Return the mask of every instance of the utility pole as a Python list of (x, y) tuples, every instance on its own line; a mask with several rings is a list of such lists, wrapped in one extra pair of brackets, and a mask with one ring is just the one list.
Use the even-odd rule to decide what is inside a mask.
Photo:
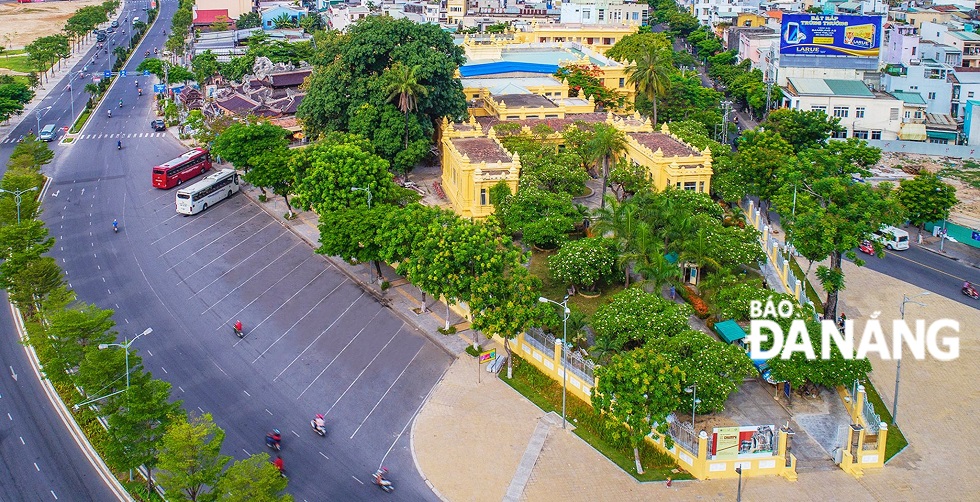
[(726, 100), (721, 103), (723, 113), (722, 132), (722, 143), (729, 144), (728, 126), (729, 122), (732, 102)]
[(769, 54), (766, 58), (767, 66), (764, 78), (764, 82), (766, 85), (766, 105), (765, 114), (767, 117), (769, 112), (772, 108), (772, 88), (775, 82), (775, 73), (777, 69), (774, 63), (776, 47), (774, 43), (770, 48)]

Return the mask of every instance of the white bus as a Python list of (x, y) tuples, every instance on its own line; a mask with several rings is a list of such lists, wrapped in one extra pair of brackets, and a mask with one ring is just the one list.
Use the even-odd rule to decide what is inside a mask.
[(879, 230), (874, 233), (874, 238), (887, 248), (885, 249), (894, 250), (907, 250), (909, 247), (909, 232), (892, 226), (882, 225)]
[(178, 214), (191, 215), (202, 211), (240, 190), (240, 181), (237, 172), (232, 169), (223, 169), (186, 188), (178, 190), (176, 197), (176, 210)]

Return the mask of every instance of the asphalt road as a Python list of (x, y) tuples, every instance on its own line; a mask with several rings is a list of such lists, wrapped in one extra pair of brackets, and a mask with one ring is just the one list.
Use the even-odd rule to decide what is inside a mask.
[[(89, 500), (109, 501), (116, 498), (69, 432), (43, 390), (18, 339), (10, 311), (4, 307), (0, 312), (0, 366), (4, 371), (0, 378), (0, 501)], [(32, 131), (36, 134), (42, 126), (51, 122), (68, 128), (72, 121), (72, 103), (79, 114), (89, 96), (81, 90), (90, 79), (92, 71), (108, 68), (110, 61), (104, 54), (93, 65), (94, 51), (90, 45), (87, 57), (73, 69), (67, 78), (46, 82), (44, 86), (54, 86), (52, 93), (44, 99), (35, 112), (28, 115), (0, 142), (0, 176), (5, 170), (6, 162), (18, 139)], [(129, 2), (123, 16), (141, 9), (140, 3)], [(7, 305), (6, 294), (0, 291), (0, 303)], [(52, 143), (52, 147), (59, 153), (62, 149)], [(121, 34), (116, 34), (117, 42), (122, 39)]]
[[(386, 465), (397, 488), (393, 500), (436, 500), (414, 468), (409, 446), (409, 427), (427, 394), (448, 367), (450, 356), (374, 299), (305, 243), (240, 194), (197, 215), (183, 218), (174, 211), (175, 190), (165, 191), (150, 187), (150, 168), (185, 151), (174, 138), (148, 129), (153, 116), (149, 94), (137, 99), (136, 85), (121, 77), (73, 145), (61, 147), (48, 173), (54, 178), (44, 201), (44, 218), (58, 243), (52, 253), (65, 270), (69, 283), (81, 300), (114, 310), (121, 339), (152, 327), (154, 332), (135, 343), (147, 371), (173, 384), (173, 394), (190, 412), (209, 412), (227, 433), (223, 452), (238, 458), (266, 450), (263, 435), (276, 426), (284, 433), (282, 454), (290, 481), (289, 491), (299, 500), (323, 499), (366, 500), (379, 497), (379, 489), (370, 485), (370, 476), (379, 465)], [(326, 414), (328, 436), (322, 439), (308, 427), (317, 412)], [(248, 336), (240, 340), (232, 334), (231, 323), (241, 318)], [(151, 35), (137, 53), (158, 44)], [(119, 219), (120, 234), (112, 234), (111, 220)], [(131, 76), (147, 89), (151, 82)], [(126, 69), (134, 69), (140, 58), (135, 58)], [(111, 105), (111, 119), (104, 111)]]
[[(868, 268), (912, 284), (918, 289), (902, 292), (896, 292), (896, 307), (902, 301), (901, 294), (905, 293), (911, 295), (926, 291), (949, 298), (974, 308), (980, 308), (980, 302), (961, 294), (960, 289), (964, 281), (980, 284), (980, 270), (968, 265), (917, 247), (914, 243), (909, 249), (900, 251), (886, 251), (884, 259), (859, 253)], [(845, 290), (843, 294), (846, 302), (846, 295), (855, 293)], [(913, 228), (910, 233), (913, 240), (916, 234)], [(928, 298), (920, 300), (928, 303)]]

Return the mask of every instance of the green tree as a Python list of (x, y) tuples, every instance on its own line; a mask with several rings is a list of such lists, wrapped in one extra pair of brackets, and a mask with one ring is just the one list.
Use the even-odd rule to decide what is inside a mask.
[(242, 30), (251, 28), (260, 27), (261, 23), (261, 17), (258, 12), (248, 12), (241, 14), (236, 23), (236, 28)]
[(658, 122), (657, 111), (658, 101), (666, 92), (670, 83), (670, 69), (672, 68), (671, 53), (665, 49), (652, 48), (640, 54), (635, 63), (627, 68), (627, 81), (636, 88), (637, 94), (646, 97), (652, 104), (652, 120), (655, 127)]
[(226, 433), (214, 423), (209, 413), (187, 420), (182, 417), (175, 419), (165, 431), (158, 457), (158, 482), (171, 496), (191, 501), (211, 500), (214, 494), (213, 490), (221, 476), (223, 468), (232, 458), (219, 453)]
[(232, 163), (235, 168), (244, 170), (248, 174), (249, 169), (253, 167), (252, 161), (265, 152), (284, 151), (288, 145), (287, 137), (288, 133), (285, 129), (265, 122), (250, 124), (237, 122), (231, 125), (215, 138), (211, 147), (212, 153)]
[(11, 222), (0, 226), (0, 242), (5, 243), (0, 248), (0, 288), (17, 295), (22, 293), (16, 289), (21, 284), (15, 280), (21, 272), (32, 262), (36, 261), (54, 245), (54, 239), (49, 237), (48, 231), (43, 222), (32, 218), (28, 219), (23, 219), (21, 223)]
[(621, 153), (626, 149), (626, 141), (625, 134), (614, 126), (602, 123), (604, 124), (596, 124), (593, 129), (594, 133), (590, 147), (594, 155), (597, 160), (601, 159), (603, 168), (602, 173), (602, 183), (601, 202), (600, 207), (604, 209), (610, 167), (610, 163)]
[(110, 465), (119, 470), (135, 469), (142, 465), (147, 469), (148, 491), (153, 492), (153, 471), (156, 467), (165, 431), (179, 413), (180, 401), (170, 402), (170, 384), (160, 380), (152, 379), (149, 374), (132, 375), (130, 389), (121, 395), (120, 409), (108, 419), (109, 425), (108, 432), (109, 440), (105, 444), (105, 458)]
[(359, 206), (331, 211), (320, 215), (319, 227), (320, 231), (320, 246), (316, 252), (329, 256), (338, 256), (349, 263), (359, 263), (374, 262), (379, 282), (384, 280), (380, 264), (382, 247), (378, 237), (382, 222), (387, 214), (400, 209), (386, 204), (379, 204), (370, 208)]
[(747, 192), (756, 195), (760, 198), (760, 210), (769, 223), (769, 207), (772, 199), (779, 188), (776, 177), (776, 172), (790, 162), (794, 155), (793, 146), (776, 132), (769, 130), (744, 131), (734, 165), (738, 166), (738, 176), (743, 182)]
[(805, 111), (786, 108), (771, 111), (761, 126), (767, 131), (777, 133), (792, 146), (795, 153), (812, 148), (817, 148), (825, 146), (832, 133), (843, 131), (839, 118), (829, 117), (825, 112), (818, 110)]
[(570, 195), (545, 192), (529, 182), (523, 179), (516, 195), (510, 195), (510, 188), (503, 182), (491, 189), (491, 199), (505, 229), (514, 236), (519, 235), (524, 244), (546, 249), (554, 249), (567, 239), (567, 234), (572, 231), (579, 217)]
[(589, 291), (596, 291), (599, 283), (611, 280), (615, 277), (616, 255), (616, 243), (610, 239), (600, 238), (586, 238), (566, 243), (556, 254), (548, 258), (550, 274), (556, 280), (565, 284), (583, 287)]
[(246, 459), (234, 462), (221, 477), (214, 490), (217, 502), (293, 502), (293, 496), (283, 493), (287, 485), (287, 479), (281, 476), (278, 470), (270, 461), (268, 454), (263, 453), (253, 455)]
[(512, 246), (505, 246), (506, 252), (503, 262), (503, 270), (493, 270), (480, 275), (473, 283), (470, 293), (469, 304), (473, 317), (472, 328), (483, 332), (489, 336), (497, 335), (504, 339), (504, 348), (507, 353), (507, 378), (512, 378), (512, 361), (513, 355), (510, 342), (540, 319), (538, 293), (542, 286), (541, 280), (532, 275), (521, 263), (523, 256)]
[(106, 343), (113, 343), (117, 334), (112, 330), (114, 323), (112, 319), (113, 311), (100, 309), (93, 305), (83, 304), (71, 308), (47, 313), (49, 322), (47, 333), (54, 350), (53, 357), (46, 361), (45, 366), (49, 372), (66, 373), (76, 369), (83, 359), (87, 349)]
[(23, 141), (17, 144), (10, 156), (10, 164), (15, 164), (20, 167), (39, 173), (42, 167), (50, 163), (54, 159), (54, 154), (46, 142), (38, 140), (35, 135), (28, 135)]
[(671, 447), (673, 442), (667, 432), (667, 416), (679, 407), (681, 402), (678, 396), (682, 393), (683, 372), (662, 355), (649, 348), (640, 348), (613, 356), (609, 365), (596, 367), (597, 384), (592, 391), (592, 404), (599, 418), (615, 437), (625, 437), (632, 445), (638, 474), (644, 473), (638, 448), (656, 424), (657, 432), (664, 435), (667, 446)]
[(214, 75), (218, 74), (219, 68), (217, 57), (212, 51), (207, 50), (202, 53), (195, 55), (191, 62), (192, 68), (196, 81), (202, 85), (206, 85), (210, 84)]
[(818, 267), (817, 276), (828, 295), (824, 309), (825, 318), (835, 319), (839, 292), (845, 288), (842, 260), (846, 252), (858, 265), (862, 263), (852, 251), (883, 224), (895, 224), (903, 219), (903, 210), (889, 183), (883, 183), (877, 186), (853, 182), (852, 175), (870, 176), (870, 172), (856, 163), (855, 159), (862, 158), (868, 152), (845, 154), (824, 149), (811, 149), (799, 155), (798, 160), (785, 167), (776, 174), (781, 188), (773, 200), (778, 208), (795, 207), (795, 218), (784, 225), (796, 249), (810, 261), (821, 261), (829, 257), (829, 263)]
[[(84, 358), (78, 366), (78, 372), (74, 376), (72, 383), (82, 388), (82, 394), (79, 401), (93, 399), (105, 396), (110, 396), (98, 401), (99, 411), (105, 416), (110, 416), (118, 410), (122, 397), (120, 391), (124, 391), (126, 379), (126, 355), (124, 350), (101, 350), (96, 346), (90, 346), (85, 350)], [(141, 375), (143, 370), (142, 360), (138, 355), (130, 354), (128, 364), (131, 375)], [(32, 346), (38, 347), (33, 339)]]
[[(696, 385), (698, 402), (696, 406), (696, 413), (711, 413), (723, 411), (728, 397), (739, 389), (744, 378), (754, 372), (754, 366), (744, 350), (738, 346), (721, 342), (699, 331), (686, 330), (661, 342), (657, 342), (649, 346), (664, 355), (669, 362), (680, 369), (685, 375), (682, 386)], [(693, 393), (683, 392), (677, 396), (683, 401), (684, 410), (692, 407), (694, 397)]]
[(918, 226), (921, 234), (925, 223), (948, 218), (950, 209), (957, 203), (956, 191), (954, 187), (942, 181), (938, 175), (923, 170), (915, 178), (902, 180), (899, 185), (897, 197), (906, 210), (909, 221), (914, 225)]
[[(374, 108), (377, 117), (389, 101), (391, 92), (387, 87), (391, 79), (390, 70), (399, 63), (414, 70), (416, 81), (423, 84), (427, 90), (426, 95), (416, 95), (417, 111), (413, 115), (421, 122), (418, 128), (409, 123), (409, 144), (414, 153), (428, 151), (415, 148), (414, 143), (420, 139), (429, 145), (436, 122), (447, 116), (455, 120), (466, 116), (466, 102), (461, 83), (455, 76), (457, 69), (465, 61), (463, 50), (453, 43), (452, 36), (435, 25), (415, 23), (407, 19), (396, 20), (386, 16), (370, 16), (352, 25), (345, 34), (318, 46), (317, 59), (323, 63), (316, 67), (307, 84), (308, 92), (297, 112), (312, 136), (331, 131), (352, 131), (351, 122), (366, 104)], [(397, 151), (390, 151), (379, 146), (377, 153), (399, 168), (417, 162), (421, 157), (403, 159), (396, 162)], [(390, 136), (392, 131), (386, 127), (377, 127), (369, 131), (359, 130), (375, 143), (375, 134)], [(404, 132), (405, 122), (400, 121), (398, 130)]]
[(245, 180), (260, 188), (264, 195), (266, 187), (271, 189), (275, 195), (282, 196), (289, 212), (287, 216), (291, 217), (293, 213), (289, 200), (289, 195), (291, 195), (295, 184), (295, 177), (289, 163), (292, 153), (286, 147), (262, 152), (250, 160), (252, 167), (244, 176)]
[(418, 98), (426, 96), (428, 92), (425, 86), (421, 84), (417, 75), (419, 66), (407, 66), (399, 62), (394, 65), (388, 72), (391, 79), (386, 90), (389, 94), (388, 101), (397, 101), (397, 107), (405, 116), (405, 148), (408, 149), (409, 139), (407, 114), (417, 109)]
[(605, 55), (618, 61), (631, 63), (636, 61), (643, 55), (651, 51), (670, 50), (671, 44), (667, 36), (663, 33), (638, 32), (633, 34), (628, 35), (619, 40), (613, 47), (606, 51)]
[(658, 294), (647, 293), (638, 288), (633, 287), (616, 294), (609, 303), (600, 306), (592, 316), (591, 325), (596, 335), (596, 344), (602, 340), (607, 350), (613, 352), (627, 351), (665, 339), (689, 329), (688, 320), (692, 312), (687, 304), (679, 304), (664, 298)]
[(388, 169), (388, 162), (353, 143), (324, 143), (307, 146), (292, 155), (293, 169), (297, 179), (294, 198), (303, 208), (312, 208), (319, 214), (345, 208), (367, 205), (366, 194), (353, 188), (363, 188), (368, 190), (371, 195), (372, 203), (379, 204), (396, 201), (399, 192)]
[(281, 29), (292, 28), (296, 27), (296, 23), (292, 17), (285, 13), (283, 13), (278, 16), (272, 20), (274, 29)]

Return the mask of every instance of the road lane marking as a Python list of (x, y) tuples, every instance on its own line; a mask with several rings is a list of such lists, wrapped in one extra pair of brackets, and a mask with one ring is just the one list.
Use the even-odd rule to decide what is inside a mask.
[(892, 251), (889, 255), (913, 263), (920, 266), (934, 271), (958, 280), (965, 281), (966, 279), (957, 276), (949, 273), (943, 270), (936, 268), (906, 257), (899, 255)]
[(265, 411), (271, 416), (274, 416), (272, 412), (266, 408), (265, 407)]
[(166, 367), (161, 366), (161, 368), (164, 372), (165, 374), (169, 374), (169, 372), (164, 368)]
[(20, 441), (21, 441), (22, 445), (26, 445), (26, 443), (23, 438), (24, 437), (19, 437)]
[(400, 327), (399, 329), (395, 331), (393, 335), (385, 345), (378, 350), (373, 358), (369, 362), (351, 382), (340, 396), (335, 401), (326, 412), (324, 415), (330, 414), (330, 412), (356, 383), (359, 379), (367, 370), (401, 331)]
[(370, 411), (361, 422), (350, 437), (352, 440), (359, 430), (389, 393), (394, 386), (405, 373), (425, 346), (424, 342), (413, 357), (398, 376), (392, 383)]
[(362, 485), (364, 485), (364, 483), (356, 477), (352, 475), (352, 478), (356, 481)]
[(247, 391), (243, 389), (243, 391), (248, 397), (252, 397), (251, 396)]
[(180, 386), (178, 386), (178, 389), (183, 393), (186, 391)]
[[(336, 316), (334, 320), (309, 344), (274, 378), (274, 381), (278, 380), (296, 361), (304, 355), (307, 350), (308, 350), (329, 330), (345, 315), (349, 312), (352, 307), (366, 294), (362, 292), (340, 315)], [(380, 311), (379, 309), (375, 314), (368, 322), (369, 324)]]
[(152, 357), (153, 355), (151, 351), (147, 349), (147, 353)]
[[(188, 237), (172, 248), (159, 255), (158, 257), (162, 257), (166, 254), (196, 237), (223, 223), (226, 219), (235, 215), (242, 210), (250, 206), (243, 205), (234, 211), (216, 221), (194, 234)], [(175, 232), (197, 220), (189, 220), (186, 224), (173, 229), (172, 231), (161, 237), (151, 242), (150, 245), (154, 245), (159, 242), (165, 239)], [(179, 215), (175, 215), (173, 218)]]
[[(257, 271), (251, 276), (233, 289), (229, 291), (205, 310), (201, 314), (202, 316), (223, 301), (223, 300), (253, 279), (270, 266), (277, 263), (280, 258), (300, 244), (300, 241), (291, 246), (274, 259), (270, 260), (268, 264)], [(216, 330), (221, 328), (221, 325)]]
[(329, 457), (322, 452), (318, 452), (322, 457), (328, 460), (329, 460)]
[[(371, 321), (370, 321), (362, 327), (347, 343), (334, 357), (327, 365), (311, 382), (297, 397), (299, 400), (313, 385), (338, 359), (346, 350), (365, 330), (369, 326)], [(375, 318), (380, 311), (380, 309), (375, 313)], [(374, 317), (372, 317), (373, 322)]]
[[(383, 457), (380, 464), (383, 465), (385, 460), (392, 450), (397, 442), (417, 416), (421, 409), (438, 386), (439, 385), (432, 385), (427, 395), (420, 402), (418, 407), (406, 423), (402, 430), (397, 436)], [(443, 374), (435, 382), (441, 382), (443, 378), (450, 368), (448, 366), (443, 372)]]
[[(236, 318), (250, 306), (274, 287), (280, 282), (288, 277), (307, 261), (308, 261), (310, 257), (315, 255), (309, 255), (293, 269), (286, 274), (283, 275), (261, 293), (248, 303), (231, 317)], [(221, 324), (215, 330), (221, 329), (226, 325)], [(240, 339), (234, 346), (236, 346), (244, 340)]]
[[(221, 258), (226, 254), (239, 246), (244, 244), (249, 240), (267, 227), (273, 223), (271, 221), (264, 226), (245, 239), (241, 239), (237, 244), (219, 255), (209, 262), (202, 266), (186, 277), (190, 277), (202, 270), (215, 261)], [(254, 216), (244, 221), (236, 227), (234, 227), (227, 232), (217, 237), (209, 243), (194, 251), (197, 253), (215, 243), (220, 241), (223, 237), (236, 230), (262, 213), (257, 213)], [(179, 261), (167, 269), (168, 272), (184, 262)]]
[[(321, 275), (326, 272), (327, 269), (323, 269), (305, 285), (297, 290), (296, 292), (287, 299), (278, 307), (252, 329), (254, 331), (286, 305)], [(348, 279), (344, 278), (331, 292), (331, 293), (345, 283)], [(258, 356), (253, 362), (253, 364), (266, 352), (270, 349), (265, 349), (267, 350)]]
[[(268, 243), (260, 248), (256, 250), (248, 256), (244, 258), (237, 263), (231, 266), (231, 268), (217, 277), (201, 289), (196, 292), (192, 295), (192, 298), (195, 297), (202, 292), (229, 273), (233, 271), (238, 267), (245, 263), (249, 259), (270, 245), (277, 242), (276, 240), (273, 240)], [(182, 282), (185, 282), (185, 279), (182, 279)]]
[(53, 496), (55, 500), (58, 500), (58, 498), (56, 494), (53, 490), (50, 490), (50, 492)]
[(36, 469), (37, 472), (41, 472), (40, 471), (39, 467), (36, 462), (33, 463), (33, 464)]

